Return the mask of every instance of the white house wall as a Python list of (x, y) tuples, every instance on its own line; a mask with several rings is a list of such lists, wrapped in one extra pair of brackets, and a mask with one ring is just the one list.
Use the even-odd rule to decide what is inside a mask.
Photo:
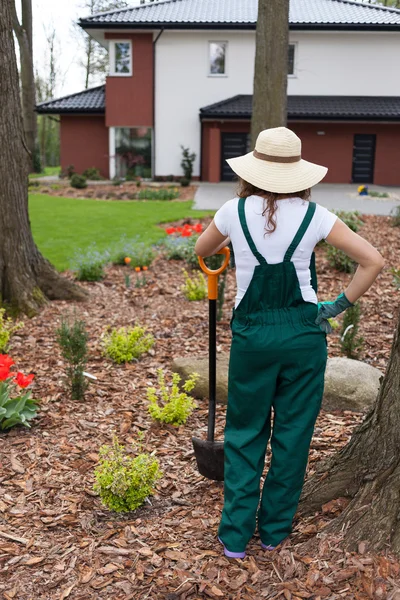
[[(157, 42), (156, 59), (156, 119), (155, 123), (156, 137), (155, 153), (156, 157), (156, 175), (181, 174), (181, 145), (187, 146), (197, 154), (194, 172), (195, 177), (200, 174), (201, 127), (199, 117), (200, 108), (239, 94), (252, 94), (254, 66), (255, 36), (254, 32), (175, 32), (165, 31)], [(352, 32), (292, 32), (290, 41), (297, 44), (295, 77), (288, 77), (288, 95), (317, 95), (400, 96), (400, 71), (399, 67), (400, 37), (398, 33)], [(208, 41), (228, 41), (227, 66), (227, 77), (208, 76)]]

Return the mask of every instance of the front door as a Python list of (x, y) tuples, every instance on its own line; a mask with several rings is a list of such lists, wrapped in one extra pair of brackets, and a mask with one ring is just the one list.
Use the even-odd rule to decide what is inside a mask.
[(243, 155), (248, 152), (250, 134), (244, 133), (222, 133), (221, 156), (221, 181), (233, 181), (235, 177), (235, 174), (225, 160), (228, 159)]
[(357, 183), (373, 183), (374, 177), (375, 152), (376, 142), (376, 134), (357, 134), (354, 136), (353, 157), (352, 182)]

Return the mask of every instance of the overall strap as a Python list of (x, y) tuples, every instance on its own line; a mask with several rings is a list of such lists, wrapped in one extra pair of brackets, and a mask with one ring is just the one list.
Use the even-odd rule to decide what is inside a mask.
[(315, 212), (316, 208), (316, 204), (314, 202), (310, 202), (304, 218), (295, 236), (286, 253), (284, 258), (284, 262), (291, 261), (293, 255), (295, 251), (300, 243), (310, 224)]
[(258, 251), (251, 236), (248, 228), (246, 219), (245, 214), (245, 198), (239, 198), (238, 209), (239, 217), (242, 228), (244, 234), (248, 244), (252, 252), (260, 264), (267, 264), (267, 261), (265, 259)]

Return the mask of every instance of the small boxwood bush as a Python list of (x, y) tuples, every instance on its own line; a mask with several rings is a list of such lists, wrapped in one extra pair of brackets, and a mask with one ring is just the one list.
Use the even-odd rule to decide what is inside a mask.
[(77, 189), (83, 189), (87, 187), (87, 180), (85, 176), (77, 174), (73, 174), (70, 181), (71, 186)]
[(154, 493), (154, 486), (162, 475), (159, 467), (159, 463), (153, 454), (141, 453), (134, 457), (128, 455), (123, 447), (114, 436), (112, 446), (104, 445), (99, 449), (100, 461), (94, 472), (95, 481), (94, 490), (100, 497), (103, 504), (112, 511), (119, 512), (125, 512), (134, 511), (143, 504), (148, 497)]
[(83, 176), (87, 178), (87, 180), (91, 180), (94, 181), (99, 180), (103, 180), (103, 178), (100, 173), (100, 169), (93, 167), (87, 169), (83, 172)]
[(138, 326), (125, 328), (123, 327), (112, 330), (104, 335), (103, 340), (103, 344), (104, 354), (113, 361), (119, 364), (137, 360), (145, 353), (153, 347), (155, 340), (153, 334), (146, 334), (145, 328)]
[(75, 274), (77, 280), (82, 281), (90, 281), (88, 282), (98, 281), (104, 278), (105, 274), (104, 268), (110, 261), (110, 256), (108, 252), (98, 250), (95, 246), (91, 246), (90, 248), (84, 251), (77, 251), (71, 262), (71, 269)]
[[(191, 396), (188, 395), (194, 388), (199, 377), (198, 373), (193, 373), (186, 381), (182, 387), (182, 392), (179, 387), (181, 377), (175, 372), (172, 377), (172, 384), (171, 389), (166, 385), (164, 373), (162, 369), (157, 369), (159, 389), (153, 387), (147, 388), (147, 395), (149, 402), (148, 412), (156, 420), (164, 423), (176, 425), (181, 425), (185, 423), (197, 405)], [(162, 405), (158, 404), (161, 399)]]

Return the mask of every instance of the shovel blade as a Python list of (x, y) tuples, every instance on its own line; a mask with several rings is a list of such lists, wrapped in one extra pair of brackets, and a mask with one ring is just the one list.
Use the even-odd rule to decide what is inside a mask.
[(192, 442), (197, 462), (199, 473), (210, 480), (220, 481), (224, 480), (224, 442), (213, 442), (192, 437)]

